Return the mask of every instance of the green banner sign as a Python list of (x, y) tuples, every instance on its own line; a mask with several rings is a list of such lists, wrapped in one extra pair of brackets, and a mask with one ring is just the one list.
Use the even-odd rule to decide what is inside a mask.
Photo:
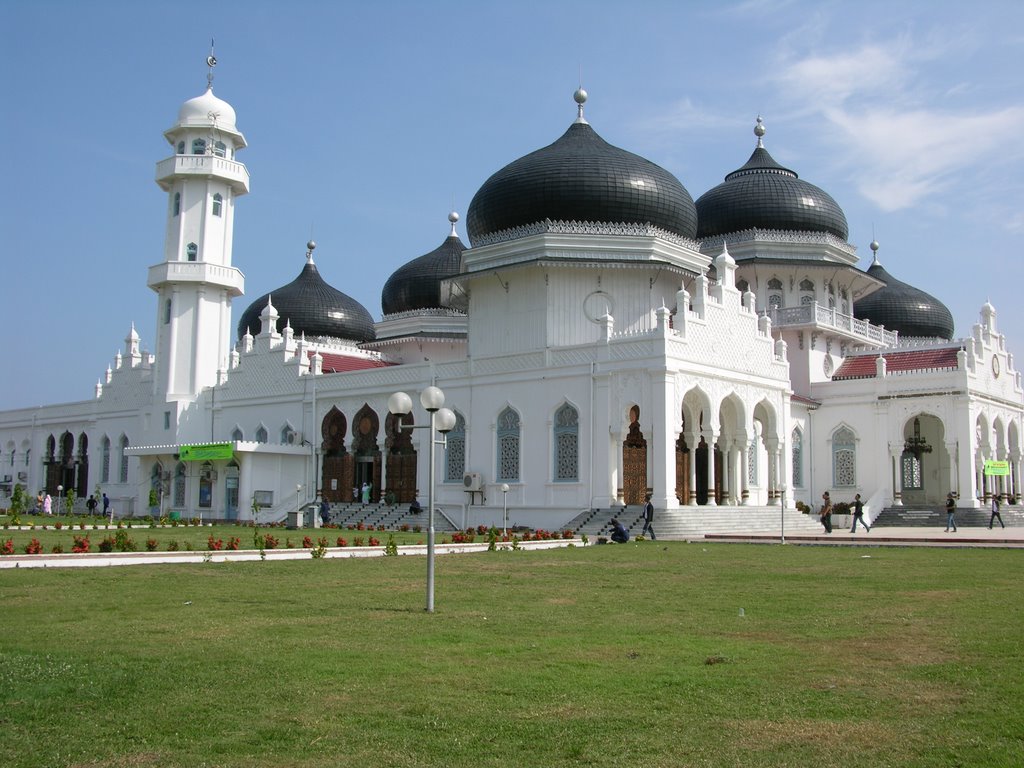
[(213, 444), (193, 446), (181, 446), (179, 450), (179, 457), (181, 461), (203, 461), (224, 460), (233, 458), (233, 443), (220, 443), (218, 444)]
[(1007, 461), (986, 460), (984, 466), (984, 475), (989, 476), (1007, 476), (1010, 474), (1009, 469), (1009, 462)]

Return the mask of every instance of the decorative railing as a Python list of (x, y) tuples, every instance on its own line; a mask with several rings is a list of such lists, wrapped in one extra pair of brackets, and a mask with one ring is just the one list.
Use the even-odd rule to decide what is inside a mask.
[(895, 346), (898, 342), (898, 332), (888, 331), (869, 322), (821, 305), (816, 302), (798, 307), (776, 308), (768, 310), (767, 314), (775, 328), (800, 325), (815, 325), (848, 332), (885, 346)]

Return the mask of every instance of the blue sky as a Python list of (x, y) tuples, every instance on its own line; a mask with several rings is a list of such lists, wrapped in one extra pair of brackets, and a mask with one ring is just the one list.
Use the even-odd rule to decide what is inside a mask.
[(463, 215), (478, 186), (503, 165), (558, 138), (576, 115), (571, 95), (581, 80), (588, 92), (587, 119), (607, 141), (651, 159), (677, 176), (695, 199), (745, 162), (754, 146), (753, 121), (760, 112), (768, 129), (764, 142), (776, 160), (830, 193), (843, 208), (865, 269), (873, 232), (886, 270), (944, 300), (954, 315), (957, 336), (968, 335), (983, 301), (992, 301), (1018, 367), (1024, 366), (1024, 311), (1020, 297), (1024, 194), (1024, 2), (993, 0), (974, 2), (813, 2), (778, 0), (735, 2), (313, 2), (77, 2), (0, 0), (0, 63), (5, 74), (0, 135), (6, 154), (0, 202), (8, 372), (0, 389), (0, 409), (87, 399), (134, 322), (147, 349), (153, 346), (157, 302), (145, 285), (147, 267), (162, 260), (166, 199), (153, 180), (156, 163), (171, 153), (161, 133), (172, 125), (182, 102), (204, 91), (209, 38), (216, 38), (216, 94), (232, 104), (249, 145), (239, 156), (251, 173), (251, 192), (236, 205), (234, 262), (246, 275), (246, 294), (232, 306), (235, 321), (253, 298), (293, 280), (303, 266), (305, 241), (314, 236), (318, 268), (329, 283), (355, 298), (379, 319), (381, 288), (393, 269), (435, 248), (446, 237), (451, 206)]

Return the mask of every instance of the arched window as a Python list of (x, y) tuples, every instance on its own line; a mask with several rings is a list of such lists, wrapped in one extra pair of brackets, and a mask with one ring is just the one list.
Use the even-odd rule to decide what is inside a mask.
[(447, 435), (445, 482), (462, 482), (465, 471), (466, 443), (465, 420), (461, 413), (456, 412), (456, 425)]
[(813, 304), (816, 300), (814, 295), (815, 287), (813, 282), (809, 279), (805, 279), (800, 282), (799, 287), (801, 294), (800, 302), (802, 306)]
[(791, 437), (792, 453), (792, 483), (793, 487), (798, 488), (803, 487), (804, 483), (803, 470), (803, 458), (802, 433), (799, 428), (795, 428), (792, 433)]
[(110, 479), (111, 449), (111, 445), (109, 437), (104, 436), (101, 446), (101, 483), (108, 483)]
[(184, 462), (179, 462), (176, 467), (175, 473), (173, 493), (173, 506), (179, 508), (185, 508), (186, 492), (186, 466)]
[(768, 295), (768, 305), (770, 309), (780, 309), (783, 303), (781, 294), (773, 293)]
[(222, 213), (223, 197), (220, 193), (216, 193), (213, 197), (212, 206), (212, 214), (215, 216), (220, 217)]
[(214, 144), (213, 155), (220, 157), (226, 157), (226, 146), (224, 142), (220, 141), (216, 141)]
[(261, 424), (256, 431), (255, 438), (257, 443), (268, 443), (268, 432), (266, 428)]
[(767, 286), (769, 290), (783, 291), (783, 284), (781, 280), (777, 278), (772, 278), (768, 280)]
[(180, 213), (181, 203), (181, 196), (180, 192), (175, 192), (173, 200), (173, 216), (177, 217)]
[(191, 242), (187, 244), (186, 250), (187, 260), (194, 263), (197, 259), (198, 252), (198, 248), (197, 243)]
[(231, 438), (233, 441), (240, 442), (244, 440), (243, 432), (240, 428), (236, 427), (231, 434)]
[(176, 150), (178, 155), (185, 154), (185, 144), (184, 139), (178, 142)]
[(573, 482), (578, 480), (579, 450), (579, 440), (578, 411), (571, 405), (566, 403), (556, 411), (554, 421), (555, 461), (554, 476), (555, 482)]
[(496, 481), (518, 481), (520, 476), (520, 418), (517, 412), (509, 407), (500, 412), (497, 422), (497, 432), (498, 462), (496, 476)]
[(855, 435), (849, 428), (843, 427), (834, 432), (832, 438), (833, 482), (834, 487), (851, 487), (856, 485), (856, 472)]
[(172, 308), (172, 304), (171, 299), (166, 299), (164, 306), (164, 315), (163, 320), (164, 324), (169, 324), (171, 320)]
[(126, 436), (122, 436), (120, 443), (120, 450), (119, 483), (128, 483), (128, 456), (126, 452), (129, 446), (129, 441)]
[(206, 141), (201, 138), (197, 138), (192, 141), (192, 154), (197, 155), (204, 155), (206, 152)]

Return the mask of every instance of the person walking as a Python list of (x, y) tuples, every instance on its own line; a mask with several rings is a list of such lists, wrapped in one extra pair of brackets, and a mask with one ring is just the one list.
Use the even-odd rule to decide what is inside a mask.
[(43, 514), (48, 515), (52, 515), (52, 499), (49, 493), (46, 493), (43, 500), (43, 504), (42, 508)]
[(832, 516), (832, 505), (829, 492), (825, 491), (822, 496), (823, 502), (820, 512), (820, 520), (824, 528), (826, 533), (832, 534), (831, 514)]
[(860, 494), (856, 494), (853, 504), (853, 525), (850, 533), (854, 533), (856, 532), (858, 521), (864, 527), (866, 532), (870, 534), (870, 528), (863, 518), (863, 503)]
[(330, 504), (326, 498), (321, 493), (320, 514), (322, 525), (325, 526), (329, 523), (330, 517)]
[(1001, 517), (1000, 510), (1000, 499), (999, 495), (993, 495), (991, 505), (991, 515), (988, 528), (992, 530), (995, 519), (998, 519), (1002, 528), (1005, 529), (1005, 525)]
[(955, 515), (956, 503), (954, 497), (953, 492), (948, 492), (945, 505), (947, 516), (947, 526), (944, 532), (949, 532), (951, 528), (953, 532), (957, 531), (955, 520)]
[(642, 535), (646, 534), (649, 530), (651, 541), (657, 540), (653, 526), (654, 508), (651, 494), (647, 494), (644, 509), (644, 525), (641, 534)]
[(105, 492), (102, 495), (102, 502), (103, 514), (105, 517), (108, 516), (110, 505), (110, 500)]

